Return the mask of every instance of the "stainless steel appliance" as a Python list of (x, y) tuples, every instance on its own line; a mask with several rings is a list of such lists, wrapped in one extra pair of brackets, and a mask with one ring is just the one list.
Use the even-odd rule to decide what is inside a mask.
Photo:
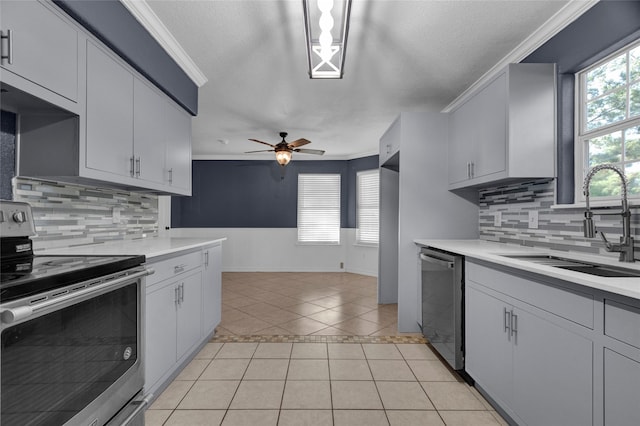
[(462, 371), (464, 367), (463, 298), (463, 269), (464, 265), (463, 257), (429, 248), (422, 248), (420, 255), (421, 264), (422, 306), (422, 332), (432, 345), (454, 370)]
[(143, 365), (143, 280), (151, 271), (144, 268), (145, 256), (42, 256), (33, 254), (30, 236), (34, 235), (34, 227), (29, 204), (0, 201), (0, 237), (2, 243), (0, 293), (0, 319), (1, 341), (0, 358), (1, 402), (0, 423), (5, 426), (16, 425), (143, 425), (146, 400), (142, 394), (144, 382)]

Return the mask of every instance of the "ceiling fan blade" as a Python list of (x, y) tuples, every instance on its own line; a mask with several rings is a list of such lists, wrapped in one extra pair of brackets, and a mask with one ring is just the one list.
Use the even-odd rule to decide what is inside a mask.
[(324, 150), (306, 149), (294, 149), (295, 152), (303, 153), (308, 154), (322, 155), (326, 152)]
[(288, 144), (288, 147), (291, 148), (295, 148), (311, 143), (309, 140), (302, 138)]
[(270, 150), (263, 150), (249, 151), (244, 153), (249, 153), (266, 152), (274, 152), (274, 150), (272, 149)]
[(270, 144), (266, 142), (261, 141), (256, 139), (250, 139), (248, 140), (252, 141), (266, 145), (270, 146), (271, 147), (275, 147), (275, 145)]

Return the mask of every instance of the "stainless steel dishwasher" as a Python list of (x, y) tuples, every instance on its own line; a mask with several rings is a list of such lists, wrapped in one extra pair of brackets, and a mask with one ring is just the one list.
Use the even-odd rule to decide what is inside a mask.
[(455, 370), (464, 370), (463, 297), (463, 257), (450, 253), (428, 248), (422, 248), (420, 255), (421, 262), (422, 308), (422, 332), (429, 342), (450, 365)]

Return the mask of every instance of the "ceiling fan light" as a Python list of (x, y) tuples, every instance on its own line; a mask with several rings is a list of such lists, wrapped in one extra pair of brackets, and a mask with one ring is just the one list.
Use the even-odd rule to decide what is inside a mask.
[(281, 151), (276, 151), (276, 160), (281, 166), (285, 166), (290, 162), (292, 155), (291, 157), (291, 152), (290, 152), (286, 150), (279, 150)]

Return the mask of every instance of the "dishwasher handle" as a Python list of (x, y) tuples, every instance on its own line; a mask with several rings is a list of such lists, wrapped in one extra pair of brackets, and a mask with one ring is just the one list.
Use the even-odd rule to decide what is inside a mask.
[(449, 261), (430, 256), (426, 255), (423, 253), (420, 254), (420, 259), (425, 262), (428, 262), (436, 264), (444, 267), (448, 269), (454, 269), (454, 262)]

